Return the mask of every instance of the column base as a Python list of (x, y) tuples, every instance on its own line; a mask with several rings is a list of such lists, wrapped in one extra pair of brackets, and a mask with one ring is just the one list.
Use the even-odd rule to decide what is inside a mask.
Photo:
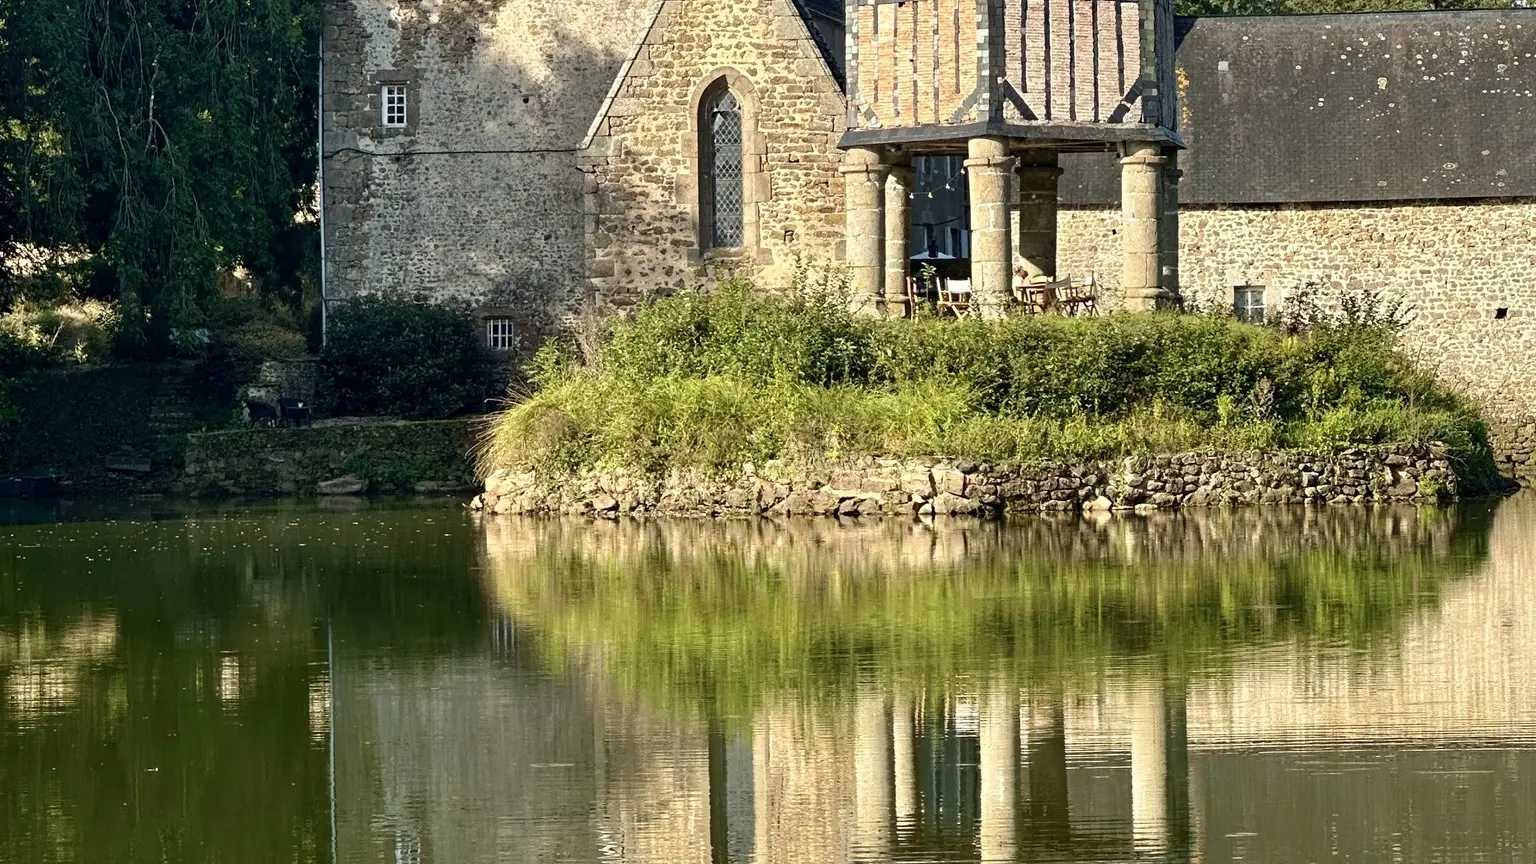
[(1142, 312), (1173, 311), (1181, 307), (1180, 298), (1161, 288), (1148, 289), (1144, 288), (1129, 288), (1125, 290), (1122, 307), (1127, 311)]

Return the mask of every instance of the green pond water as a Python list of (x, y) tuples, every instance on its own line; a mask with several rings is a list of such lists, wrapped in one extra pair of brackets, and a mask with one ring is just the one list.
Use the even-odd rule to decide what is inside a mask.
[(844, 862), (863, 861), (1536, 862), (1536, 498), (1448, 509), (1250, 510), (1123, 518), (1028, 518), (1001, 524), (674, 522), (627, 524), (475, 517), (456, 504), (12, 505), (0, 511), (0, 862)]

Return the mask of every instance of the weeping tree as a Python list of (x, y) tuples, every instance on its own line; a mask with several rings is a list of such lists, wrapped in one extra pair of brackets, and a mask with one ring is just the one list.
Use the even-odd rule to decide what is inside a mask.
[(197, 327), (207, 314), (219, 270), (244, 265), (263, 292), (296, 307), (317, 268), (318, 232), (313, 218), (320, 0), (0, 0), (0, 255), (26, 248), (65, 252), (44, 265), (86, 294), (116, 298), (121, 304), (128, 342), (136, 348), (164, 348), (171, 330)]

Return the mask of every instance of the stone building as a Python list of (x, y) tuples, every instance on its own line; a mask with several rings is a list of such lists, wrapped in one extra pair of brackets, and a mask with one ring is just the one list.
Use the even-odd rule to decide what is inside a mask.
[(969, 275), (982, 303), (1004, 304), (1016, 276), (1094, 277), (1106, 307), (1146, 308), (1182, 298), (1204, 307), (1231, 306), (1248, 318), (1274, 313), (1310, 287), (1324, 303), (1346, 291), (1379, 290), (1414, 309), (1408, 343), (1506, 420), (1525, 419), (1536, 393), (1536, 156), (1527, 139), (1536, 122), (1536, 10), (1174, 20), (1165, 0), (1007, 0), (961, 15), (955, 0), (851, 0), (659, 0), (615, 5), (576, 0), (556, 8), (540, 0), (327, 0), (323, 81), (325, 285), (331, 304), (363, 291), (418, 291), (479, 310), (490, 347), (529, 350), (586, 299), (623, 308), (646, 296), (740, 272), (768, 289), (791, 285), (805, 270), (838, 263), (871, 307), (899, 313), (899, 288), (923, 260), (942, 261), (955, 275)]

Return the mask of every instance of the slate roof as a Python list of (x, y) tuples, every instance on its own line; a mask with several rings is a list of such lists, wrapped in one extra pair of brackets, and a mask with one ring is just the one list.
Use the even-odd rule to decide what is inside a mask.
[[(1183, 204), (1248, 204), (1536, 196), (1536, 9), (1184, 19), (1177, 54), (1180, 133), (1190, 148), (1181, 155)], [(1118, 173), (1111, 156), (1091, 154), (1063, 157), (1062, 197), (1069, 203), (1112, 203), (1118, 200)]]
[(792, 0), (797, 10), (805, 21), (811, 34), (840, 87), (845, 84), (844, 56), (845, 52), (844, 6), (836, 0)]

